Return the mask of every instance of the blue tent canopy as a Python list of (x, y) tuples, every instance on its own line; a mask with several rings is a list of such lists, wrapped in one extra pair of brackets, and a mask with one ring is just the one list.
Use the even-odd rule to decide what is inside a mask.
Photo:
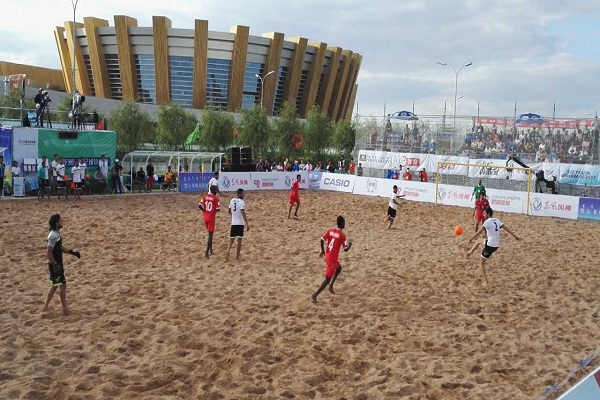
[(401, 120), (418, 120), (418, 117), (413, 113), (409, 111), (400, 111), (392, 114), (388, 114), (388, 118), (392, 119)]
[(515, 123), (522, 124), (541, 124), (545, 123), (545, 119), (541, 116), (537, 114), (529, 113), (525, 113), (527, 114), (522, 114), (518, 116), (515, 120)]

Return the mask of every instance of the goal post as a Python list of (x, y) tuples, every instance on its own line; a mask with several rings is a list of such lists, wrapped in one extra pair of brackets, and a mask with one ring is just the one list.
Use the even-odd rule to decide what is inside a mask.
[[(519, 166), (505, 165), (505, 160), (486, 160), (478, 163), (466, 163), (443, 161), (437, 161), (435, 180), (435, 204), (445, 204), (466, 206), (468, 204), (474, 207), (474, 203), (470, 195), (473, 191), (473, 187), (481, 180), (489, 196), (490, 190), (507, 191), (498, 193), (513, 193), (515, 198), (519, 198), (524, 203), (522, 211), (528, 215), (530, 214), (530, 197), (533, 186), (534, 173), (532, 169)], [(495, 209), (495, 205), (501, 208), (509, 205), (510, 200), (495, 200), (490, 202), (491, 207)], [(455, 198), (450, 200), (446, 191), (446, 185), (462, 188), (449, 193)]]

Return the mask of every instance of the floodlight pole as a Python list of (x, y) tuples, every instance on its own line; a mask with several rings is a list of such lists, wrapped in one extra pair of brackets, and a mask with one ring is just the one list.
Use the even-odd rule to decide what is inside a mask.
[(264, 81), (267, 77), (275, 72), (276, 71), (271, 71), (262, 77), (258, 74), (255, 74), (256, 77), (259, 78), (259, 79), (261, 83), (261, 100), (260, 105), (262, 110), (263, 106), (263, 99), (264, 85)]
[(74, 97), (75, 95), (76, 75), (75, 71), (76, 59), (76, 48), (75, 50), (76, 44), (75, 45), (76, 36), (75, 32), (76, 26), (75, 27), (76, 19), (76, 10), (79, 0), (71, 0), (72, 5), (73, 9), (73, 15), (72, 38), (73, 53), (72, 76), (72, 130), (75, 131), (75, 101)]
[(456, 115), (457, 97), (458, 77), (463, 68), (467, 67), (472, 65), (472, 61), (462, 66), (458, 71), (452, 66), (451, 66), (444, 62), (445, 63), (439, 62), (435, 62), (438, 64), (444, 66), (448, 66), (454, 70), (455, 74), (455, 83), (454, 104), (454, 110), (453, 125), (455, 129), (456, 123)]

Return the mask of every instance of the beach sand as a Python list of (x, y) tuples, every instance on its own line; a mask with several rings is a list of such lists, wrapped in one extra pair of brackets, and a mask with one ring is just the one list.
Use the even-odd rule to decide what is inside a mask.
[[(460, 253), (474, 229), (469, 209), (402, 202), (392, 231), (383, 228), (388, 200), (328, 192), (301, 192), (301, 220), (287, 220), (287, 192), (247, 192), (246, 199), (251, 229), (244, 238), (241, 262), (224, 262), (230, 219), (225, 211), (218, 215), (213, 258), (203, 261), (206, 233), (197, 207), (198, 195), (165, 194), (88, 197), (79, 202), (1, 201), (0, 206), (0, 254), (4, 264), (0, 274), (5, 296), (0, 306), (0, 399), (12, 399), (531, 399), (539, 397), (548, 386), (559, 382), (582, 360), (597, 349), (599, 342), (599, 294), (600, 224), (500, 213), (495, 214), (525, 240), (518, 242), (503, 232), (500, 248), (489, 261), (490, 288), (482, 288), (478, 252), (466, 261)], [(82, 251), (81, 261), (65, 254), (71, 316), (63, 317), (57, 292), (46, 315), (41, 311), (48, 287), (45, 243), (48, 217), (57, 212), (63, 216), (63, 245)], [(326, 263), (319, 257), (319, 237), (334, 225), (338, 213), (347, 217), (346, 235), (354, 241), (351, 251), (340, 255), (343, 271), (336, 284), (336, 296), (324, 291), (315, 305), (309, 298), (322, 281)], [(465, 226), (464, 236), (454, 236), (455, 225)], [(231, 194), (221, 204), (226, 211)]]

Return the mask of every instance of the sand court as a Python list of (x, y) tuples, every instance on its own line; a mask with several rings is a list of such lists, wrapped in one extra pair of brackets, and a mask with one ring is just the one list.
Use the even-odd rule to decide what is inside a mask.
[[(541, 218), (498, 212), (494, 214), (524, 240), (519, 243), (503, 232), (500, 249), (488, 261), (489, 288), (482, 288), (478, 259), (481, 248), (467, 261), (461, 254), (474, 230), (470, 209), (429, 205), (402, 201), (392, 231), (384, 228), (388, 200), (328, 192), (301, 191), (300, 220), (287, 220), (288, 192), (247, 192), (245, 197), (251, 230), (245, 234), (240, 262), (224, 262), (229, 233), (228, 194), (217, 217), (213, 257), (203, 260), (206, 232), (197, 205), (199, 196), (179, 193), (91, 197), (76, 202), (1, 201), (0, 206), (0, 253), (4, 262), (0, 275), (6, 291), (0, 307), (0, 399), (343, 399), (534, 399), (600, 346), (599, 289), (600, 225), (591, 222)], [(57, 212), (63, 216), (63, 243), (82, 252), (81, 260), (64, 255), (71, 315), (64, 318), (56, 295), (47, 314), (41, 312), (48, 286), (45, 249), (48, 217)], [(336, 296), (324, 290), (315, 306), (309, 298), (322, 281), (326, 263), (319, 256), (319, 239), (341, 213), (346, 219), (346, 236), (354, 242), (350, 252), (339, 255), (343, 270), (336, 284)], [(455, 237), (454, 226), (461, 224), (466, 232)]]

